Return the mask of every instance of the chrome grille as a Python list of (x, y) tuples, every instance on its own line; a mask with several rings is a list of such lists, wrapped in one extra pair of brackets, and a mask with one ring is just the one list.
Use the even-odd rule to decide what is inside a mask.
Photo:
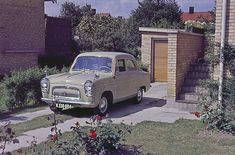
[(53, 96), (58, 97), (67, 97), (80, 98), (80, 93), (79, 89), (73, 87), (69, 87), (59, 86), (60, 87), (56, 86), (58, 87), (53, 87), (52, 92)]

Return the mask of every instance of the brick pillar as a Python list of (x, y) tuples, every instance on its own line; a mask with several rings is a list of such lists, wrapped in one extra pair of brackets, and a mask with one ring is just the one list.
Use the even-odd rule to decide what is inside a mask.
[(167, 95), (169, 99), (171, 99), (175, 100), (176, 98), (176, 77), (176, 71), (177, 55), (177, 34), (169, 34), (168, 39), (168, 78)]

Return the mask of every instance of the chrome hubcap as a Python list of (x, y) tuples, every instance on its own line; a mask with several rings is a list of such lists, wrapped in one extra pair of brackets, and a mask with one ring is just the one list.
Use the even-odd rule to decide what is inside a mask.
[(104, 97), (102, 97), (100, 102), (99, 107), (101, 113), (105, 113), (108, 107), (108, 102), (106, 98)]
[(137, 95), (137, 100), (140, 101), (141, 101), (141, 100), (143, 96), (142, 90), (140, 89), (139, 88)]

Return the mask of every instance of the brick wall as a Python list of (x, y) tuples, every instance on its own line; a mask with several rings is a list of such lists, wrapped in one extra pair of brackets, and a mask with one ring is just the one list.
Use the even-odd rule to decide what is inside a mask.
[(51, 17), (47, 16), (46, 19), (46, 31), (45, 50), (46, 54), (55, 55), (67, 56), (71, 56), (72, 52), (71, 53), (72, 37), (71, 19), (66, 19), (54, 17)]
[[(227, 8), (226, 25), (226, 29), (225, 40), (228, 44), (234, 46), (235, 48), (235, 0), (227, 0)], [(223, 0), (216, 0), (216, 22), (215, 39), (215, 43), (219, 45), (221, 40), (221, 36), (222, 20), (222, 8)], [(219, 66), (215, 66), (214, 71), (214, 79), (217, 80), (219, 79)]]
[(7, 66), (6, 62), (10, 62), (14, 64), (7, 64), (11, 66), (15, 65), (15, 68), (18, 68), (20, 66), (31, 66), (36, 64), (37, 60), (34, 58), (37, 53), (43, 53), (45, 48), (45, 32), (44, 9), (44, 0), (0, 0), (0, 20), (1, 18), (0, 27), (0, 70), (2, 71), (6, 70)]
[[(232, 45), (235, 46), (235, 1), (233, 0), (227, 0), (227, 8), (226, 31), (226, 42), (227, 42)], [(222, 19), (222, 6), (223, 0), (216, 0), (216, 26), (215, 37), (215, 41), (218, 43), (220, 43), (221, 30), (222, 26), (221, 27)]]
[(23, 53), (25, 54), (19, 53), (0, 53), (0, 69), (0, 73), (8, 73), (13, 70), (17, 70), (21, 68), (27, 68), (32, 67), (36, 65), (37, 65), (37, 53)]
[(202, 35), (193, 34), (185, 33), (179, 33), (177, 37), (177, 49), (176, 74), (176, 96), (181, 90), (181, 88), (184, 81), (184, 79), (189, 69), (190, 64), (197, 62), (197, 61), (199, 54), (201, 54), (203, 50), (204, 40)]

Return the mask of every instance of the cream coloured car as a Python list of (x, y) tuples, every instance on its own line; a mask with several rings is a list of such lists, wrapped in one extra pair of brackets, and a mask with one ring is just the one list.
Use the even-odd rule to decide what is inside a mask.
[(124, 53), (114, 52), (89, 52), (78, 55), (73, 63), (71, 68), (68, 73), (64, 73), (47, 76), (41, 80), (42, 101), (48, 103), (51, 108), (56, 106), (56, 109), (60, 109), (64, 110), (73, 108), (74, 107), (89, 108), (93, 108), (100, 115), (105, 115), (108, 110), (110, 105), (127, 99), (134, 98), (136, 103), (141, 103), (143, 96), (143, 92), (149, 91), (150, 85), (150, 77), (149, 73), (143, 71), (139, 68), (135, 59), (132, 55)]

